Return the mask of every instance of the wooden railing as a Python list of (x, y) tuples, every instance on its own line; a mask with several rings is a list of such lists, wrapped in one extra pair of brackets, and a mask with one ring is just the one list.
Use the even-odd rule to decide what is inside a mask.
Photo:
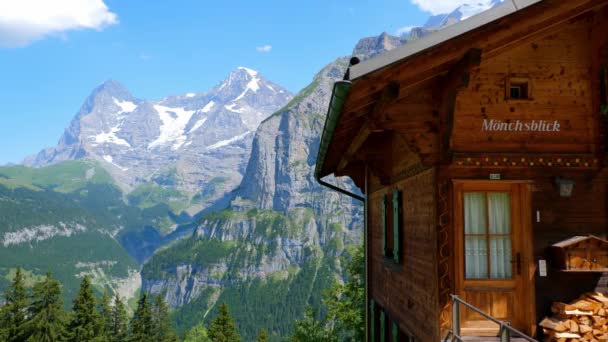
[(452, 335), (451, 342), (464, 342), (462, 335), (461, 337), (460, 320), (460, 311), (461, 305), (477, 313), (492, 322), (493, 322), (500, 326), (499, 333), (500, 342), (510, 342), (512, 335), (516, 336), (529, 342), (539, 342), (516, 329), (510, 326), (508, 322), (501, 321), (491, 316), (463, 300), (456, 295), (451, 295), (452, 299)]

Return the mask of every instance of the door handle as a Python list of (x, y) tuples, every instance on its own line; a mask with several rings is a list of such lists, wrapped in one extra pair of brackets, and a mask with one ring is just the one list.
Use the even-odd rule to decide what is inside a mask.
[(522, 267), (521, 260), (521, 253), (517, 253), (516, 256), (516, 258), (511, 260), (511, 263), (515, 263), (516, 265), (516, 269), (517, 275), (521, 275), (521, 265)]

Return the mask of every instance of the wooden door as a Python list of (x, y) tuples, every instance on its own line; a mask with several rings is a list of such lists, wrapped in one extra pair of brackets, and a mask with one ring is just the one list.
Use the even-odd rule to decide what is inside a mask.
[[(455, 234), (456, 292), (462, 299), (497, 319), (510, 322), (512, 326), (527, 333), (532, 333), (529, 322), (534, 310), (530, 295), (533, 284), (528, 274), (528, 264), (530, 257), (530, 205), (527, 183), (496, 181), (463, 181), (455, 183)], [(461, 313), (462, 335), (495, 336), (498, 332), (498, 326), (470, 310), (462, 308)]]

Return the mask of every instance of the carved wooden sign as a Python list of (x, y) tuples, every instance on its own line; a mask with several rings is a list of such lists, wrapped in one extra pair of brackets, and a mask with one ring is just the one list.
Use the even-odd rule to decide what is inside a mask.
[(487, 119), (483, 119), (482, 127), (482, 131), (514, 132), (560, 132), (562, 125), (558, 120), (546, 121), (548, 120), (505, 120)]

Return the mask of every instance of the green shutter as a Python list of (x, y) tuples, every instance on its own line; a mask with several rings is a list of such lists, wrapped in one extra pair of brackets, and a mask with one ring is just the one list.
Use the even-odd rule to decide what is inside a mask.
[(386, 232), (387, 226), (386, 228), (387, 222), (387, 196), (383, 194), (382, 203), (382, 255), (385, 256), (387, 255), (387, 230)]
[(396, 323), (393, 323), (392, 326), (392, 337), (393, 337), (392, 341), (394, 342), (398, 342), (398, 339), (399, 329)]
[(380, 311), (380, 341), (382, 342), (386, 342), (385, 337), (385, 315), (384, 311)]
[(375, 303), (372, 299), (370, 305), (370, 322), (371, 320), (370, 335), (371, 341), (374, 342), (376, 341), (375, 334), (376, 327), (375, 312)]
[(393, 192), (393, 257), (395, 262), (398, 263), (400, 262), (400, 236), (399, 232), (400, 232), (401, 221), (402, 215), (401, 216), (402, 211), (401, 200), (401, 193), (398, 189)]

